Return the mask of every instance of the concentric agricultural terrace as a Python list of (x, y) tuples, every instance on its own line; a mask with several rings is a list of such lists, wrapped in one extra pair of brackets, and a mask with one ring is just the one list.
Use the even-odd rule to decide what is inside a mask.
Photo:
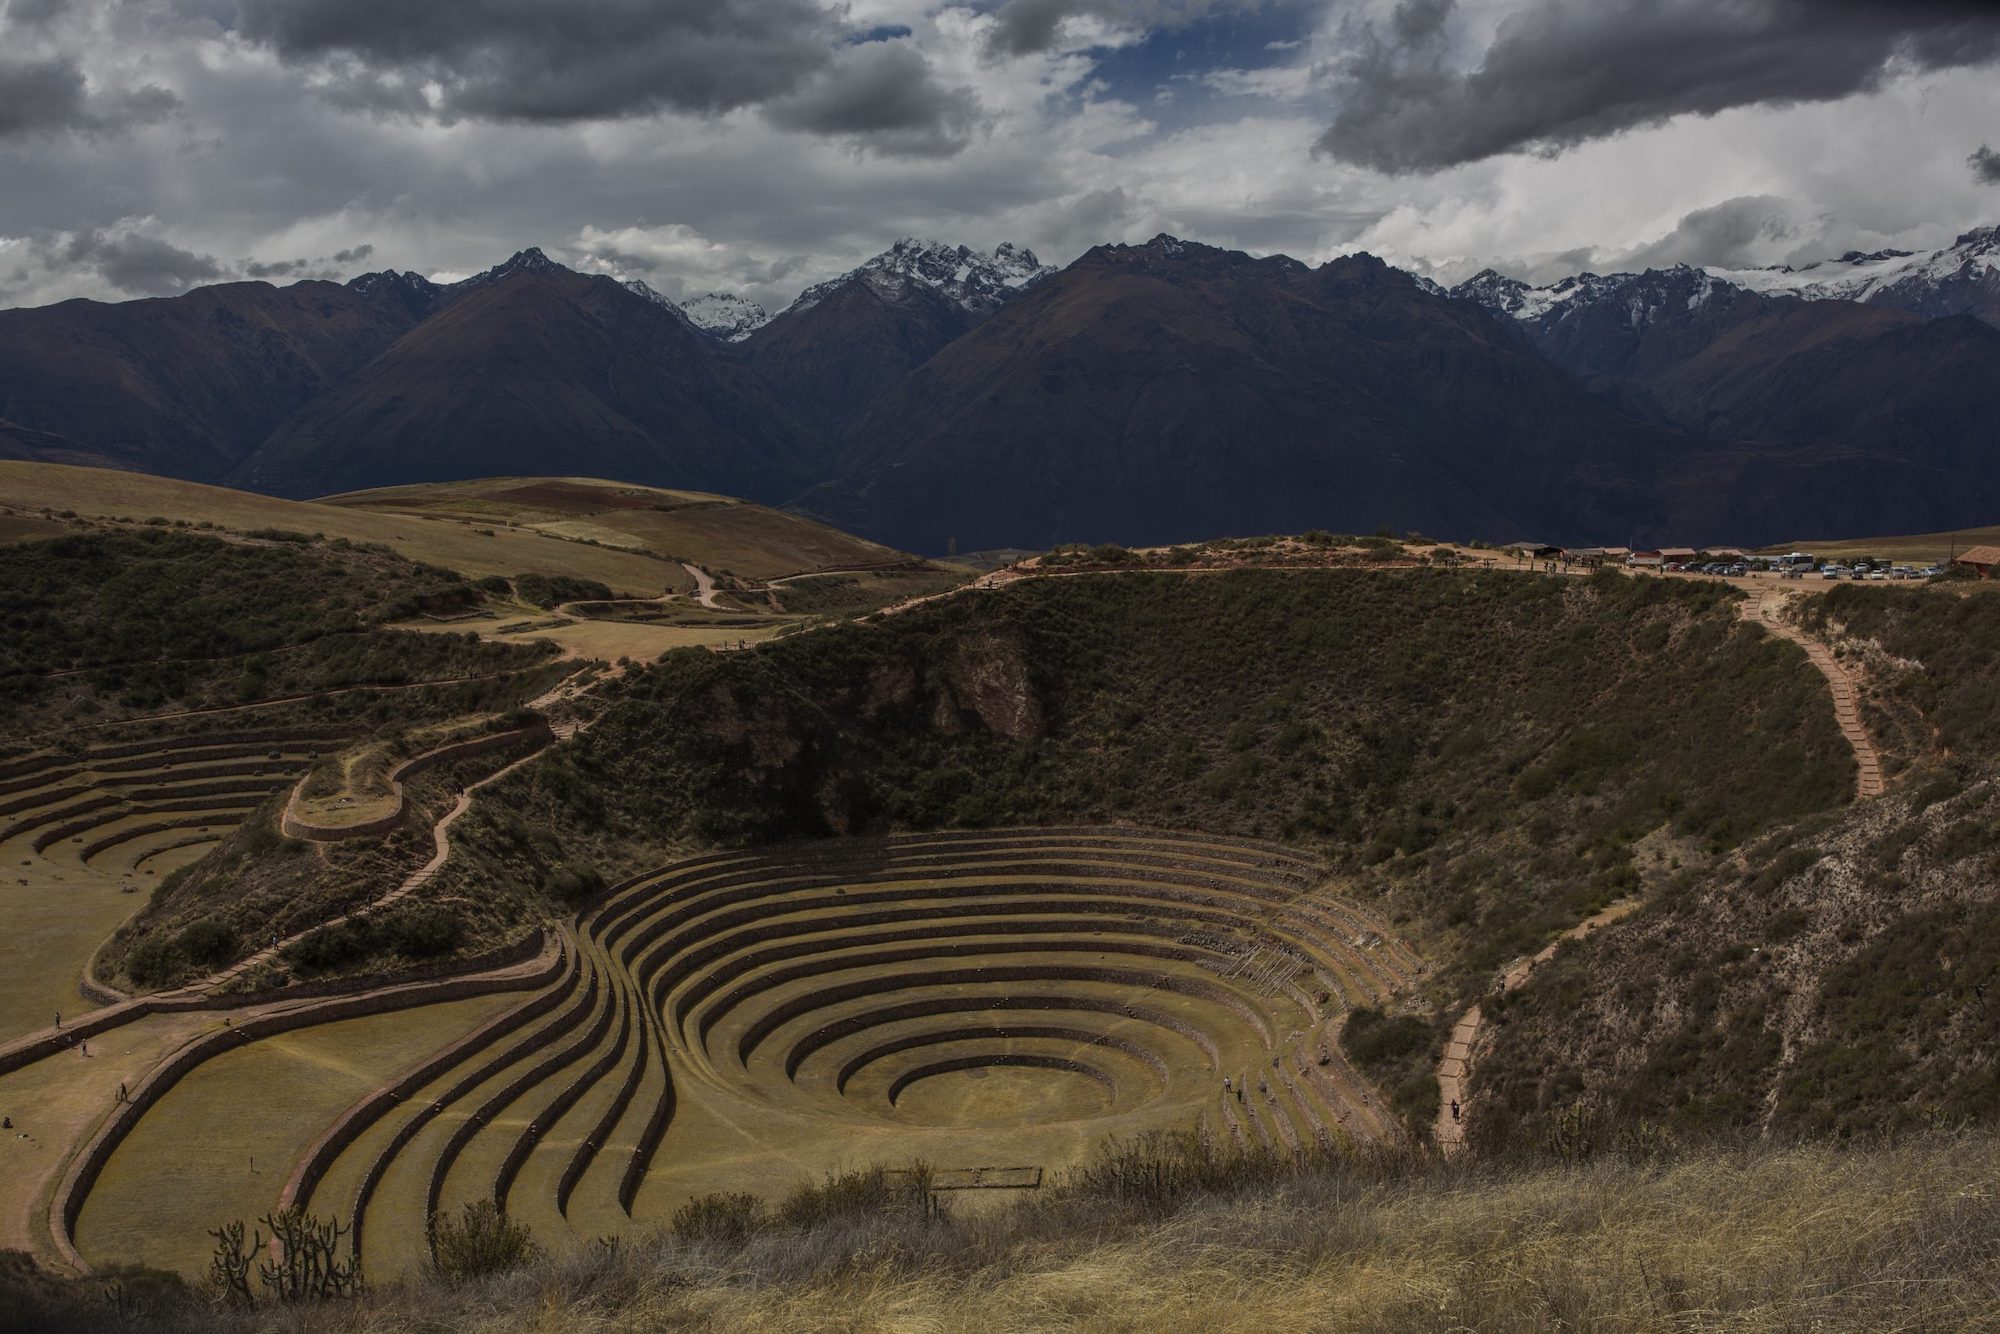
[[(915, 835), (712, 854), (620, 884), (546, 955), (548, 982), (500, 1007), (490, 995), (479, 1026), (355, 1103), (240, 1210), (246, 1217), (284, 1199), (355, 1221), (367, 1272), (386, 1278), (420, 1260), (425, 1216), (491, 1197), (549, 1242), (664, 1221), (685, 1199), (714, 1190), (779, 1191), (830, 1168), (925, 1161), (947, 1186), (1029, 1187), (1109, 1135), (1194, 1127), (1227, 1143), (1281, 1147), (1392, 1136), (1392, 1121), (1339, 1054), (1332, 1028), (1348, 1006), (1379, 1001), (1410, 981), (1418, 960), (1363, 910), (1322, 893), (1323, 868), (1287, 848), (1217, 837), (1110, 827)], [(87, 1256), (94, 1231), (130, 1235), (135, 1218), (199, 1238), (213, 1218), (177, 1218), (145, 1157), (173, 1154), (172, 1137), (146, 1134), (154, 1118), (200, 1121), (175, 1105), (203, 1072), (158, 1097), (70, 1214)]]
[(71, 755), (43, 754), (0, 764), (0, 863), (8, 929), (14, 940), (0, 987), (0, 1006), (8, 1014), (49, 1015), (74, 1004), (77, 963), (88, 943), (106, 936), (144, 901), (130, 896), (210, 849), (278, 789), (294, 781), (317, 756), (344, 745), (348, 732), (332, 725), (232, 731), (93, 745)]

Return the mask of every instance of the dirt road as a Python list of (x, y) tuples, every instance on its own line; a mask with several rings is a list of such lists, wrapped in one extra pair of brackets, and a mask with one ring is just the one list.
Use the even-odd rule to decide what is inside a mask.
[(707, 571), (696, 565), (688, 562), (682, 562), (683, 567), (697, 583), (696, 598), (704, 608), (719, 610), (723, 609), (717, 600), (715, 580)]

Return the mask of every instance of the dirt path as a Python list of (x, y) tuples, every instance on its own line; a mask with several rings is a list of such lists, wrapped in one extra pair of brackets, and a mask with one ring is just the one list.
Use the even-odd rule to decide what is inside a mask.
[[(1456, 1022), (1437, 1071), (1440, 1094), (1440, 1108), (1434, 1128), (1434, 1141), (1446, 1153), (1461, 1151), (1465, 1143), (1465, 1119), (1470, 1097), (1469, 1087), (1472, 1059), (1483, 1020), (1480, 1006), (1470, 1006)], [(1580, 939), (1637, 911), (1640, 901), (1627, 899), (1604, 910), (1573, 927), (1531, 958), (1519, 960), (1503, 974), (1500, 989), (1502, 995), (1515, 991), (1529, 979), (1534, 968), (1550, 960), (1565, 941)], [(1459, 1109), (1459, 1116), (1453, 1116), (1454, 1105)]]
[[(305, 929), (269, 945), (193, 986), (213, 994), (224, 989), (230, 982), (257, 967), (275, 960), (282, 951), (312, 932), (394, 904), (434, 878), (451, 854), (450, 828), (470, 810), (474, 794), (537, 758), (555, 740), (575, 735), (581, 724), (567, 723), (567, 731), (552, 729), (552, 739), (462, 789), (452, 807), (433, 827), (434, 852), (430, 859), (388, 892), (359, 909)], [(539, 714), (560, 702), (572, 701), (598, 679), (594, 673), (577, 671), (525, 706)]]
[(357, 685), (272, 698), (239, 705), (217, 706), (109, 720), (95, 723), (69, 724), (60, 729), (24, 735), (22, 739), (31, 740), (49, 736), (67, 735), (79, 731), (247, 711), (371, 691), (392, 692), (506, 679), (537, 669), (527, 668), (521, 670), (464, 677), (391, 684)]
[(703, 607), (715, 610), (725, 610), (716, 599), (716, 585), (714, 579), (707, 571), (692, 563), (682, 561), (682, 566), (697, 583), (696, 598)]
[(1857, 682), (1827, 646), (1784, 618), (1783, 610), (1790, 599), (1782, 588), (1761, 588), (1742, 604), (1740, 614), (1747, 620), (1753, 620), (1769, 632), (1798, 644), (1827, 681), (1832, 695), (1837, 724), (1853, 750), (1857, 764), (1856, 792), (1860, 799), (1882, 795), (1886, 787), (1880, 754), (1859, 714)]

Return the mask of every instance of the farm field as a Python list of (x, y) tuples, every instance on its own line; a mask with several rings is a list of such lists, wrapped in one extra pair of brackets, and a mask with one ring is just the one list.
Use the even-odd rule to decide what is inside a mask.
[(0, 909), (8, 928), (0, 937), (0, 1043), (48, 1025), (56, 1012), (75, 1017), (97, 1006), (81, 995), (77, 985), (91, 954), (100, 943), (144, 905), (144, 894), (162, 877), (202, 856), (213, 843), (207, 840), (151, 856), (137, 877), (104, 873), (80, 867), (64, 868), (40, 859), (16, 859), (0, 887)]
[(53, 756), (19, 762), (0, 796), (0, 904), (6, 904), (9, 930), (0, 934), (0, 1041), (44, 1027), (58, 1011), (75, 1015), (89, 1007), (76, 989), (85, 965), (98, 944), (145, 903), (147, 894), (177, 869), (198, 859), (283, 785), (303, 772), (315, 756), (340, 744), (340, 729), (321, 727), (262, 733), (229, 733), (135, 742), (102, 741), (74, 756)]
[(0, 1137), (0, 1247), (51, 1255), (46, 1209), (58, 1177), (75, 1149), (115, 1110), (119, 1085), (133, 1086), (171, 1052), (193, 1038), (224, 1027), (225, 1017), (215, 1013), (198, 1011), (148, 1015), (90, 1040), (90, 1057), (82, 1057), (80, 1045), (0, 1076), (0, 1100), (15, 1128)]
[[(1511, 1109), (1482, 1079), (1518, 1068), (1482, 1049), (1570, 958), (1583, 919), (1615, 938), (1712, 867), (1788, 865), (1773, 828), (1879, 800), (1858, 764), (1874, 741), (1813, 652), (1813, 621), (1780, 603), (1819, 592), (1609, 574), (1564, 578), (1408, 564), (1395, 568), (1020, 573), (894, 616), (799, 634), (751, 653), (687, 654), (619, 672), (607, 707), (550, 718), (552, 740), (456, 806), (476, 764), (424, 790), (415, 821), (378, 845), (393, 876), (324, 901), (353, 917), (286, 921), (287, 944), (241, 964), (248, 987), (423, 977), (552, 928), (566, 943), (523, 988), (357, 1020), (261, 991), (254, 1006), (298, 1006), (312, 1025), (216, 1051), (141, 1116), (81, 1200), (75, 1238), (86, 1258), (202, 1270), (209, 1226), (268, 1210), (290, 1179), (313, 1214), (353, 1223), (371, 1283), (421, 1279), (429, 1220), (490, 1200), (556, 1256), (603, 1236), (655, 1236), (695, 1201), (788, 1194), (874, 1166), (928, 1187), (959, 1216), (1048, 1201), (1109, 1143), (1161, 1145), (1169, 1135), (1250, 1161), (1339, 1158), (1353, 1150), (1472, 1152), (1432, 1072), (1459, 1007), (1484, 998), (1495, 1035), (1464, 1043), (1450, 1100)], [(123, 882), (225, 842), (170, 907), (119, 936), (104, 961), (122, 979), (138, 931), (171, 941), (234, 884), (237, 903), (320, 902), (283, 893), (370, 864), (374, 842), (271, 840), (234, 826), (326, 747), (316, 800), (358, 799), (395, 758), (520, 718), (492, 702), (325, 738), (100, 747), (0, 775), (5, 856), (102, 881), (96, 899), (75, 898), (72, 956), (106, 931)], [(676, 645), (761, 640), (803, 617), (703, 607), (697, 598), (615, 599), (521, 582), (446, 619), (379, 623), (437, 634), (573, 635), (572, 656), (645, 659)], [(108, 1115), (115, 1088), (218, 1020), (203, 1015), (158, 1015), (94, 1037), (91, 1062), (59, 1052), (0, 1080), (0, 1103), (49, 1121), (70, 1144)], [(11, 998), (24, 1033), (82, 965), (71, 960)], [(1914, 636), (1963, 600), (1915, 589), (1851, 590), (1923, 616)], [(39, 1251), (21, 1191), (54, 1189), (46, 1165), (0, 1202)], [(846, 572), (778, 582), (852, 593)], [(1647, 668), (1670, 645), (1686, 670), (1664, 679)], [(1504, 1006), (1481, 990), (1496, 967), (1510, 979)], [(923, 581), (936, 572), (901, 568), (853, 577)], [(313, 1145), (350, 1108), (352, 1134)]]
[[(923, 1160), (966, 1188), (1015, 1192), (1085, 1157), (1103, 1137), (1200, 1126), (1220, 1142), (1273, 1148), (1392, 1141), (1404, 1132), (1342, 1059), (1328, 1029), (1354, 1005), (1380, 1003), (1414, 977), (1415, 956), (1354, 906), (1324, 895), (1312, 860), (1232, 839), (1128, 829), (1061, 829), (902, 837), (701, 857), (644, 875), (581, 920), (572, 961), (518, 1024), (394, 1100), (318, 1176), (309, 1201), (317, 1212), (360, 1217), (367, 1271), (385, 1279), (416, 1266), (426, 1211), (495, 1197), (549, 1245), (661, 1224), (693, 1196), (807, 1181), (857, 1163)], [(201, 1151), (215, 1184), (144, 1201), (138, 1182), (172, 1172), (170, 1148), (224, 1108), (328, 1066), (340, 1088), (288, 1099), (315, 1128), (388, 1073), (372, 1053), (397, 1043), (413, 1059), (467, 1028), (455, 1004), (266, 1039), (208, 1062), (143, 1119), (92, 1195), (80, 1236), (87, 1254), (140, 1246), (152, 1263), (192, 1264), (180, 1241), (141, 1243), (141, 1236), (199, 1238), (194, 1220), (257, 1188), (246, 1155), (296, 1158), (310, 1131), (268, 1125), (253, 1111), (235, 1146)]]
[(530, 621), (527, 629), (505, 631), (487, 628), (504, 622), (403, 623), (399, 628), (428, 633), (463, 633), (470, 628), (491, 642), (519, 644), (542, 642), (557, 644), (568, 658), (613, 661), (625, 658), (647, 663), (674, 649), (762, 642), (799, 623), (796, 618), (771, 617), (757, 624), (745, 625), (738, 616), (733, 624), (654, 624), (639, 621), (553, 618)]
[(195, 1273), (213, 1248), (204, 1230), (234, 1219), (249, 1222), (275, 1206), (290, 1166), (310, 1141), (350, 1103), (518, 999), (502, 994), (341, 1021), (263, 1039), (217, 1057), (194, 1070), (152, 1108), (109, 1160), (78, 1222), (77, 1243), (86, 1258), (143, 1263)]
[(72, 511), (81, 516), (139, 521), (157, 516), (241, 531), (279, 529), (387, 545), (409, 559), (452, 569), (470, 577), (543, 572), (598, 580), (625, 594), (653, 597), (679, 577), (678, 567), (637, 551), (600, 548), (525, 529), (494, 527), (489, 536), (477, 525), (271, 498), (223, 488), (111, 470), (0, 460), (0, 502), (16, 511)]
[(1943, 564), (1954, 551), (1961, 552), (1972, 546), (2000, 544), (2000, 526), (1939, 533), (1867, 538), (1811, 539), (1764, 548), (1763, 554), (1781, 554), (1792, 551), (1805, 551), (1824, 557), (1875, 557), (1909, 563)]
[[(899, 552), (785, 512), (723, 496), (583, 478), (496, 478), (465, 482), (413, 485), (336, 495), (315, 503), (342, 509), (512, 526), (649, 554), (668, 561), (688, 561), (757, 581), (804, 571), (874, 565), (906, 559)], [(693, 584), (683, 575), (669, 591), (689, 592)]]

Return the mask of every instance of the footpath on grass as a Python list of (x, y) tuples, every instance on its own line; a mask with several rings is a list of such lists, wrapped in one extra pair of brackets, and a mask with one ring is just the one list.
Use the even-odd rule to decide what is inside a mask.
[[(1440, 1149), (1450, 1154), (1465, 1148), (1465, 1121), (1469, 1103), (1471, 1062), (1483, 1021), (1480, 1005), (1473, 1004), (1459, 1017), (1438, 1068), (1437, 1077), (1440, 1089), (1440, 1105), (1433, 1136)], [(1567, 931), (1534, 956), (1517, 961), (1503, 975), (1499, 990), (1503, 996), (1525, 984), (1536, 968), (1550, 960), (1565, 941), (1578, 940), (1633, 913), (1640, 905), (1640, 900), (1628, 899), (1610, 906)]]
[[(390, 906), (411, 894), (435, 876), (449, 858), (451, 849), (450, 829), (470, 810), (474, 793), (525, 766), (557, 740), (574, 736), (585, 724), (572, 718), (551, 725), (539, 743), (507, 764), (461, 789), (453, 806), (433, 828), (434, 855), (391, 890), (354, 911), (307, 928), (271, 944), (195, 985), (211, 996), (228, 990), (231, 984), (260, 967), (275, 962), (284, 951), (314, 932)], [(542, 715), (560, 704), (575, 700), (597, 682), (597, 672), (577, 671), (525, 706), (530, 711)]]
[(1827, 645), (1807, 634), (1783, 614), (1791, 600), (1783, 588), (1766, 587), (1751, 595), (1741, 607), (1741, 616), (1758, 624), (1771, 633), (1801, 646), (1812, 664), (1827, 681), (1832, 697), (1837, 725), (1853, 751), (1857, 764), (1856, 795), (1862, 799), (1882, 795), (1886, 786), (1880, 754), (1859, 714), (1857, 682)]

